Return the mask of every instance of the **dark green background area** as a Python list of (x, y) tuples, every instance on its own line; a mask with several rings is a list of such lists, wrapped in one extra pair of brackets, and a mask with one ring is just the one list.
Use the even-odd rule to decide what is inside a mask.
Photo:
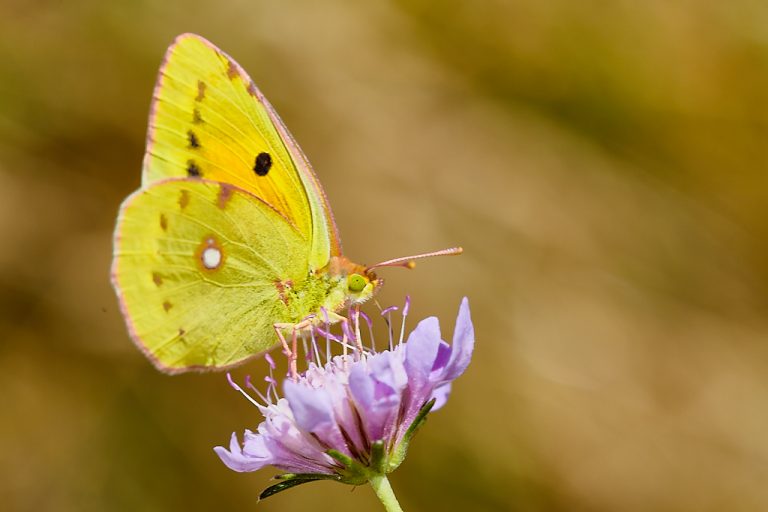
[[(251, 510), (273, 472), (234, 474), (222, 465), (211, 448), (259, 422), (259, 412), (228, 387), (222, 373), (167, 377), (156, 372), (129, 341), (108, 279), (114, 218), (120, 201), (139, 186), (148, 108), (157, 70), (166, 46), (182, 31), (200, 32), (238, 60), (269, 98), (310, 158), (331, 200), (348, 257), (364, 263), (455, 245), (465, 246), (464, 256), (420, 262), (416, 270), (381, 270), (387, 283), (378, 300), (385, 306), (413, 296), (412, 320), (436, 314), (449, 337), (460, 297), (469, 295), (477, 331), (476, 356), (444, 409), (432, 414), (391, 483), (406, 510), (635, 511), (768, 510), (768, 46), (768, 8), (763, 2), (651, 1), (310, 2), (304, 1), (66, 2), (5, 0), (0, 6), (0, 506), (13, 511)], [(258, 505), (258, 510), (377, 510), (372, 490), (322, 482), (296, 488)], [(257, 360), (235, 373), (261, 375), (267, 365)]]

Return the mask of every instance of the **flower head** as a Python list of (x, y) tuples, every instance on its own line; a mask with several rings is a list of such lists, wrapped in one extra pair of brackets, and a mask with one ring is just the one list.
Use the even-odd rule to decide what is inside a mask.
[(355, 485), (364, 483), (374, 476), (389, 473), (401, 464), (413, 435), (429, 413), (442, 407), (448, 398), (452, 381), (462, 374), (469, 364), (474, 346), (474, 331), (466, 298), (461, 302), (451, 345), (442, 340), (438, 319), (434, 317), (423, 319), (403, 342), (408, 300), (402, 312), (403, 323), (397, 343), (393, 342), (391, 313), (398, 308), (388, 308), (382, 312), (390, 326), (389, 349), (377, 352), (374, 347), (363, 350), (360, 333), (360, 319), (372, 324), (366, 315), (354, 309), (343, 326), (341, 340), (325, 331), (319, 330), (328, 340), (338, 340), (344, 347), (344, 354), (331, 357), (322, 365), (314, 335), (311, 352), (314, 356), (306, 371), (293, 379), (286, 379), (283, 386), (284, 397), (278, 397), (274, 380), (270, 375), (266, 393), (262, 394), (247, 381), (245, 385), (259, 396), (259, 402), (230, 380), (231, 384), (250, 399), (260, 410), (264, 417), (256, 432), (245, 430), (242, 446), (234, 433), (228, 450), (218, 446), (214, 450), (229, 468), (236, 471), (254, 471), (270, 464), (287, 473), (277, 477), (283, 481), (263, 492), (264, 497), (301, 483), (321, 479), (329, 479)]

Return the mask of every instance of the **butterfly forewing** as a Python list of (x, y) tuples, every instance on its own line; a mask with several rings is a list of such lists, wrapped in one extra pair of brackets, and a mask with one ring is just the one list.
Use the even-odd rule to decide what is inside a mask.
[(276, 340), (272, 326), (276, 322), (291, 320), (284, 293), (287, 286), (300, 286), (309, 269), (305, 240), (295, 227), (278, 211), (249, 193), (234, 186), (200, 179), (172, 179), (155, 183), (129, 197), (122, 206), (115, 235), (115, 253), (112, 278), (133, 338), (158, 367), (169, 372), (201, 368), (222, 368), (236, 364), (272, 346)]
[(288, 219), (306, 240), (304, 251), (308, 253), (310, 268), (315, 269), (323, 267), (332, 255), (341, 253), (330, 209), (320, 186), (305, 158), (272, 109), (247, 75), (237, 63), (206, 40), (190, 33), (178, 37), (167, 52), (154, 93), (143, 176), (144, 187), (168, 177), (183, 177), (213, 180), (232, 184), (259, 197)]

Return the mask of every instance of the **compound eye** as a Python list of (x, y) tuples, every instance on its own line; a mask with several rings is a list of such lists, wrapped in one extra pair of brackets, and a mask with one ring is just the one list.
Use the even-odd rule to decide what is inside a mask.
[(349, 291), (356, 293), (361, 292), (365, 288), (366, 284), (366, 279), (362, 275), (358, 274), (351, 274), (348, 278), (348, 287)]

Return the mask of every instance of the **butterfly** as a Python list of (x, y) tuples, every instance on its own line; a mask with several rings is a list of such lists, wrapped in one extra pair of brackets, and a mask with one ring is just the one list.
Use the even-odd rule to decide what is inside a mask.
[[(309, 162), (276, 113), (245, 71), (229, 56), (198, 34), (182, 34), (168, 47), (154, 91), (140, 188), (123, 201), (117, 218), (111, 278), (131, 338), (159, 370), (169, 373), (230, 368), (280, 343), (295, 365), (296, 333), (322, 323), (342, 320), (339, 310), (369, 300), (384, 283), (372, 270), (380, 266), (412, 267), (414, 258), (462, 252), (460, 247), (392, 260), (365, 267), (344, 257), (337, 228), (326, 195)], [(292, 337), (292, 348), (285, 336)]]

